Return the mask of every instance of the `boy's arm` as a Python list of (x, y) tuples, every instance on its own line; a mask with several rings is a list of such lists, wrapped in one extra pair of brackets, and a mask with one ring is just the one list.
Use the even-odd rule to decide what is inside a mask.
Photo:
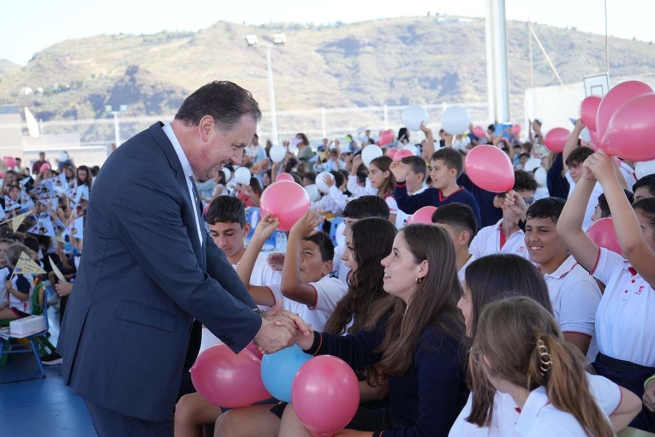
[(315, 306), (317, 302), (317, 291), (312, 285), (301, 283), (299, 266), (300, 260), (301, 241), (316, 232), (313, 230), (320, 224), (323, 219), (317, 211), (308, 210), (292, 228), (289, 235), (287, 250), (282, 273), (281, 291), (284, 297), (309, 306)]
[(237, 274), (245, 285), (249, 293), (257, 305), (268, 306), (272, 306), (276, 303), (273, 295), (267, 287), (263, 286), (255, 286), (250, 284), (253, 269), (261, 249), (266, 241), (273, 233), (279, 224), (279, 220), (270, 214), (266, 214), (259, 222), (247, 248), (237, 266)]
[[(7, 291), (22, 301), (27, 301), (29, 298), (29, 283), (25, 278), (19, 277), (17, 280), (17, 286), (18, 290), (14, 289), (11, 279), (7, 281), (5, 287)], [(23, 282), (21, 279), (25, 279)], [(27, 289), (25, 291), (25, 285)]]
[(578, 141), (580, 134), (585, 127), (585, 126), (581, 119), (578, 119), (573, 130), (570, 135), (565, 144), (564, 149), (562, 153), (562, 160), (564, 171), (568, 170), (568, 166), (566, 165), (566, 161), (571, 152), (578, 147)]

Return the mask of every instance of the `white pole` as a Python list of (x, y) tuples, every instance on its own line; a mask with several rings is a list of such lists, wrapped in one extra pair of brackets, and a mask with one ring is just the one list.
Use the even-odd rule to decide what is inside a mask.
[(116, 147), (120, 147), (120, 129), (118, 117), (118, 112), (115, 111), (113, 112), (114, 120), (115, 141)]
[(509, 93), (509, 79), (508, 60), (505, 0), (495, 0), (496, 5), (495, 12), (496, 16), (495, 41), (496, 63), (495, 62), (496, 75), (495, 79), (497, 88), (497, 106), (498, 116), (502, 122), (510, 122)]
[(326, 121), (325, 108), (323, 107), (321, 107), (322, 125), (322, 134), (323, 138), (326, 138), (327, 136)]
[(270, 44), (267, 48), (267, 67), (268, 71), (269, 91), (270, 109), (271, 113), (272, 135), (272, 139), (273, 145), (277, 145), (279, 140), (278, 139), (278, 134), (275, 102), (274, 87), (272, 67), (271, 54), (271, 47)]
[(486, 43), (487, 71), (487, 86), (489, 121), (494, 122), (498, 122), (498, 115), (496, 111), (496, 91), (494, 77), (495, 79), (495, 55), (494, 50), (495, 40), (494, 42), (495, 28), (494, 1), (492, 0), (486, 0), (486, 17), (485, 21)]

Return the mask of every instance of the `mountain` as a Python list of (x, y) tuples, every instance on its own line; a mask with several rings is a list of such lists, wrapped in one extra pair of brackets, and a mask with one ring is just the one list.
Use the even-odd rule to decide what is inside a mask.
[(7, 76), (21, 69), (22, 68), (21, 66), (10, 61), (6, 59), (0, 59), (0, 78)]
[[(165, 32), (149, 35), (104, 35), (60, 42), (36, 54), (24, 68), (3, 79), (2, 88), (10, 90), (10, 100), (30, 107), (38, 118), (46, 121), (96, 118), (104, 116), (105, 106), (127, 104), (129, 116), (173, 114), (186, 95), (198, 87), (214, 79), (232, 80), (253, 92), (263, 110), (268, 110), (269, 104), (265, 46), (276, 32), (286, 34), (286, 45), (271, 48), (277, 110), (284, 110), (382, 105), (470, 102), (487, 102), (485, 30), (484, 20), (433, 16), (378, 20), (349, 24), (318, 26), (293, 23), (248, 26), (221, 21), (197, 32)], [(583, 77), (605, 71), (605, 37), (570, 29), (532, 25), (565, 84), (580, 81)], [(530, 86), (530, 70), (527, 23), (507, 21), (511, 96), (513, 116), (521, 115), (524, 90)], [(655, 50), (652, 43), (610, 38), (611, 74), (621, 76), (652, 72), (655, 67)], [(534, 85), (539, 86), (557, 85), (557, 80), (538, 46), (534, 43)], [(260, 46), (248, 47), (244, 37), (250, 34), (258, 35)], [(44, 91), (20, 97), (18, 89), (27, 86)]]

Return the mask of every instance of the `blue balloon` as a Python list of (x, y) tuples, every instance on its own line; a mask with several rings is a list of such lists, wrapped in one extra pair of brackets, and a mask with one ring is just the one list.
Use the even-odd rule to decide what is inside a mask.
[(261, 369), (261, 375), (264, 386), (271, 395), (277, 399), (284, 402), (291, 402), (292, 383), (297, 373), (301, 366), (313, 357), (307, 354), (296, 344), (291, 347), (272, 354), (263, 355)]

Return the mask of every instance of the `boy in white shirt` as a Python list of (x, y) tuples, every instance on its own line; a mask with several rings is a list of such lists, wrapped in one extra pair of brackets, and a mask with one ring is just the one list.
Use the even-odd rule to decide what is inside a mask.
[[(481, 229), (471, 243), (470, 251), (477, 259), (487, 255), (504, 253), (517, 255), (529, 259), (529, 255), (524, 243), (524, 233), (519, 226), (520, 217), (513, 208), (509, 208), (505, 195), (497, 195), (493, 203), (502, 209), (503, 217), (498, 223)], [(518, 169), (515, 173), (515, 183), (511, 192), (518, 194), (526, 205), (532, 204), (538, 186), (532, 174)]]
[[(407, 191), (410, 196), (424, 192), (427, 188), (425, 181), (427, 173), (427, 166), (425, 161), (419, 156), (410, 156), (402, 159), (401, 162), (406, 165), (408, 169), (406, 181)], [(407, 220), (410, 216), (398, 208), (396, 218), (396, 226), (398, 230), (402, 229), (406, 224)]]
[(532, 261), (537, 264), (547, 284), (555, 318), (559, 324), (567, 341), (576, 346), (593, 362), (598, 351), (595, 340), (595, 322), (596, 312), (601, 299), (601, 292), (595, 280), (575, 259), (569, 252), (564, 241), (557, 233), (556, 226), (565, 203), (563, 199), (551, 197), (536, 202), (528, 208), (526, 215), (525, 242)]
[(271, 306), (283, 299), (285, 309), (298, 315), (316, 330), (323, 330), (326, 322), (338, 303), (347, 291), (347, 286), (337, 278), (330, 278), (329, 275), (333, 268), (334, 247), (328, 235), (314, 230), (323, 220), (319, 213), (309, 209), (292, 228), (289, 234), (286, 256), (284, 262), (281, 284), (271, 284), (265, 287), (258, 287), (251, 284), (249, 278), (255, 254), (274, 231), (279, 223), (278, 219), (269, 214), (261, 219), (252, 238), (251, 243), (243, 258), (243, 262), (237, 269), (238, 274), (248, 286), (248, 290), (257, 304)]
[[(228, 196), (219, 196), (213, 200), (209, 207), (206, 218), (212, 239), (217, 246), (224, 251), (229, 262), (236, 268), (246, 250), (244, 242), (245, 238), (250, 232), (251, 226), (246, 220), (245, 204), (239, 198)], [(280, 283), (281, 274), (271, 269), (266, 261), (266, 253), (261, 253), (257, 249), (258, 255), (250, 281), (255, 285), (263, 286)]]
[(457, 263), (458, 275), (461, 283), (464, 283), (466, 267), (476, 259), (469, 251), (469, 246), (477, 231), (477, 221), (474, 213), (470, 206), (460, 203), (450, 203), (438, 208), (432, 215), (432, 223), (445, 229), (451, 237), (455, 246)]

